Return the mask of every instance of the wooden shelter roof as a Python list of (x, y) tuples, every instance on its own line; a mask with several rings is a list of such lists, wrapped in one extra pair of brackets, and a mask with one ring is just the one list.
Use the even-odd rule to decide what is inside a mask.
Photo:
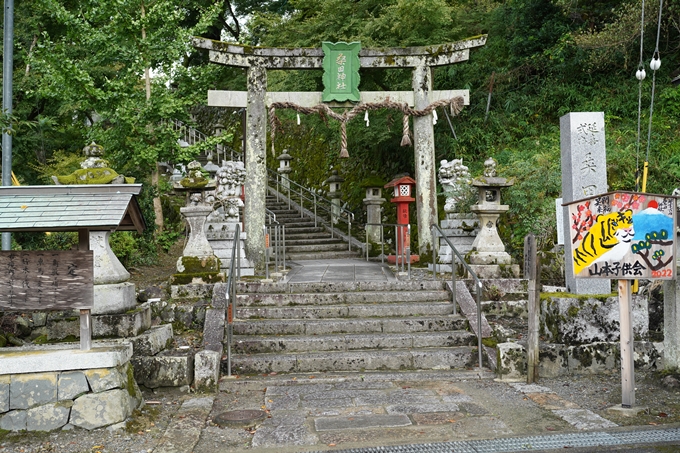
[(122, 184), (118, 185), (66, 185), (44, 186), (8, 186), (0, 187), (0, 232), (35, 231), (76, 231), (80, 229), (99, 230), (135, 230), (141, 233), (146, 225), (136, 198), (141, 190), (141, 184)]

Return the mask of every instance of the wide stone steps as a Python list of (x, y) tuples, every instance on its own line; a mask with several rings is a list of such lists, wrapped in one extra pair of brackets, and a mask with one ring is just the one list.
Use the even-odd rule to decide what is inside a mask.
[(348, 247), (346, 243), (336, 240), (336, 243), (320, 243), (314, 242), (313, 244), (303, 245), (288, 245), (288, 241), (286, 244), (286, 250), (287, 254), (304, 253), (333, 252), (334, 251), (344, 251), (348, 249)]
[(354, 318), (334, 319), (265, 319), (235, 320), (233, 324), (233, 331), (235, 335), (254, 335), (258, 336), (271, 335), (305, 335), (312, 336), (332, 334), (376, 334), (426, 332), (449, 332), (466, 329), (467, 322), (464, 318), (458, 315), (422, 316), (371, 318), (358, 319)]
[[(286, 234), (286, 246), (290, 246), (307, 245), (311, 243), (318, 244), (333, 244), (338, 242), (337, 238), (328, 237), (322, 233), (317, 233), (321, 236), (313, 237), (312, 234), (306, 235), (298, 235), (295, 239), (290, 239)], [(347, 246), (345, 243), (345, 249)]]
[(298, 306), (307, 302), (311, 298), (316, 306), (322, 305), (351, 304), (410, 302), (449, 302), (450, 294), (444, 290), (427, 290), (421, 291), (405, 290), (398, 292), (339, 292), (317, 293), (275, 293), (237, 294), (236, 301), (236, 307), (251, 306)]
[(472, 352), (477, 338), (468, 329), (469, 322), (459, 314), (454, 315), (450, 292), (443, 282), (427, 281), (352, 282), (336, 282), (267, 284), (258, 282), (238, 282), (234, 311), (232, 359), (232, 371), (241, 374), (338, 371), (439, 369), (460, 369), (470, 365), (476, 357)]
[(466, 346), (445, 348), (437, 348), (376, 350), (372, 349), (334, 352), (330, 351), (303, 353), (276, 353), (245, 355), (241, 354), (234, 354), (232, 358), (232, 370), (240, 374), (256, 374), (277, 372), (304, 373), (312, 372), (335, 371), (405, 370), (461, 369), (472, 364), (472, 347)]
[(317, 307), (295, 307), (254, 307), (236, 308), (235, 315), (238, 319), (314, 319), (337, 318), (352, 318), (398, 316), (410, 316), (445, 315), (453, 313), (453, 305), (449, 302), (430, 302), (417, 304), (407, 303), (365, 305), (329, 305)]
[[(276, 220), (279, 225), (285, 226), (285, 246), (286, 258), (293, 261), (308, 260), (354, 258), (359, 258), (361, 254), (359, 250), (350, 251), (348, 244), (338, 237), (334, 237), (319, 223), (315, 224), (314, 219), (300, 214), (296, 209), (289, 209), (287, 202), (279, 201), (274, 197), (267, 197), (266, 205), (269, 210), (276, 215)], [(274, 240), (274, 236), (270, 236), (270, 240)], [(282, 241), (282, 237), (278, 239)]]
[(329, 351), (345, 351), (362, 350), (368, 348), (375, 349), (416, 348), (464, 346), (474, 345), (476, 337), (469, 332), (459, 331), (444, 331), (442, 332), (423, 332), (405, 333), (321, 335), (311, 337), (300, 335), (294, 335), (273, 337), (267, 336), (234, 336), (234, 352), (238, 354), (273, 353), (312, 352)]
[[(287, 224), (285, 230), (287, 240), (289, 236), (300, 235), (305, 235), (311, 233), (321, 233), (325, 230), (321, 227), (314, 227), (313, 225), (309, 226), (295, 227), (289, 227)], [(326, 233), (326, 237), (331, 237), (330, 233)]]
[[(303, 253), (287, 253), (286, 258), (292, 261), (301, 260), (315, 260), (332, 259), (355, 258), (361, 257), (358, 251), (346, 251), (331, 251), (325, 252)], [(346, 243), (344, 247), (347, 247)]]

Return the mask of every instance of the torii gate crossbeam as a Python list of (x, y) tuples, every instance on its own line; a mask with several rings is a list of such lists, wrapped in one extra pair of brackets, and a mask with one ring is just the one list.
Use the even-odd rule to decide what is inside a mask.
[[(210, 91), (208, 105), (228, 107), (246, 107), (246, 130), (245, 163), (247, 175), (245, 186), (246, 197), (244, 211), (247, 238), (246, 249), (247, 257), (259, 268), (263, 267), (265, 254), (263, 226), (265, 222), (265, 202), (267, 182), (266, 161), (266, 124), (267, 104), (280, 101), (290, 93), (267, 93), (267, 69), (321, 69), (324, 55), (321, 48), (270, 48), (245, 46), (195, 37), (192, 44), (196, 47), (209, 50), (210, 61), (224, 65), (247, 68), (247, 92)], [(431, 103), (448, 95), (463, 96), (465, 105), (469, 105), (469, 93), (465, 90), (433, 92), (431, 67), (452, 64), (468, 60), (469, 49), (485, 45), (487, 36), (483, 35), (463, 41), (432, 46), (376, 49), (362, 49), (359, 54), (361, 68), (413, 68), (412, 82), (413, 92), (362, 93), (362, 102), (374, 102), (384, 96), (398, 102), (406, 102), (418, 110), (424, 109)], [(423, 253), (434, 244), (429, 225), (438, 222), (436, 195), (436, 179), (433, 124), (431, 116), (413, 117), (417, 216), (419, 248), (419, 253)], [(321, 93), (305, 93), (295, 98), (296, 103), (309, 107), (317, 104)]]

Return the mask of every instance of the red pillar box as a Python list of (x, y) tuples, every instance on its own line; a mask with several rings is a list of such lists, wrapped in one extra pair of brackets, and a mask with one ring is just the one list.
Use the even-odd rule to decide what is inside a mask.
[[(394, 179), (384, 186), (386, 188), (393, 188), (395, 197), (389, 200), (397, 205), (397, 210), (396, 245), (396, 255), (388, 255), (388, 262), (391, 264), (406, 262), (406, 248), (410, 248), (410, 238), (408, 225), (410, 224), (409, 213), (409, 203), (416, 201), (412, 196), (415, 190), (416, 181), (407, 176), (402, 176)], [(415, 255), (411, 255), (410, 263), (418, 262), (419, 256)]]

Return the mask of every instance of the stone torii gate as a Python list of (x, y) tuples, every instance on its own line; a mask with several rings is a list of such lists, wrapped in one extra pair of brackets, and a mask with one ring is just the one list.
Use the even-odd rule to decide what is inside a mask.
[[(246, 252), (248, 258), (259, 267), (263, 266), (265, 245), (263, 227), (265, 220), (265, 202), (267, 183), (266, 158), (266, 137), (267, 107), (276, 102), (293, 102), (304, 107), (312, 107), (321, 103), (322, 92), (267, 92), (267, 69), (322, 69), (324, 54), (322, 48), (269, 48), (244, 46), (196, 37), (192, 42), (195, 47), (209, 50), (210, 62), (247, 69), (247, 91), (208, 91), (208, 106), (246, 108), (245, 159), (246, 172), (244, 218), (247, 237)], [(433, 91), (431, 68), (469, 60), (469, 49), (485, 45), (486, 34), (468, 40), (432, 46), (402, 48), (362, 49), (359, 54), (360, 68), (413, 68), (412, 82), (413, 92), (361, 92), (361, 103), (390, 101), (407, 104), (420, 111), (438, 100), (462, 97), (465, 105), (469, 105), (469, 91), (465, 90)], [(429, 226), (438, 222), (436, 191), (436, 178), (433, 122), (431, 116), (413, 117), (417, 216), (419, 253), (423, 253), (434, 244)], [(330, 103), (331, 107), (351, 107), (350, 103)]]

